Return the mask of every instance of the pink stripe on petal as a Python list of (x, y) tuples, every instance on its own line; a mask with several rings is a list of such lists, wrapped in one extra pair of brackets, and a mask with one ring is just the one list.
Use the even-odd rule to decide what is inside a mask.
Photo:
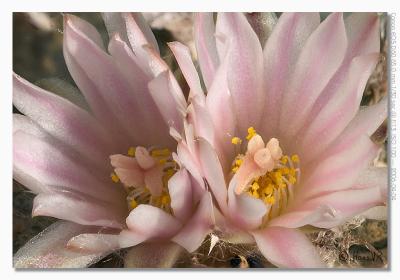
[(302, 149), (312, 146), (313, 150), (304, 154), (305, 157), (312, 157), (325, 149), (345, 128), (353, 118), (356, 115), (367, 80), (375, 68), (378, 58), (378, 54), (370, 54), (354, 58), (351, 64), (346, 78), (342, 81), (342, 85), (338, 89), (334, 97), (329, 100), (325, 101), (325, 105), (317, 115), (315, 115), (309, 126), (301, 132), (306, 136), (301, 139), (302, 143)]
[(301, 184), (302, 187), (295, 194), (295, 199), (300, 201), (305, 197), (310, 197), (318, 194), (331, 192), (350, 188), (360, 174), (372, 161), (377, 156), (378, 148), (368, 137), (364, 136), (345, 149), (339, 150), (323, 157), (323, 160), (317, 161), (308, 168), (312, 169), (309, 177), (304, 180)]
[(282, 132), (287, 136), (293, 136), (302, 126), (306, 120), (308, 114), (319, 95), (331, 78), (341, 64), (346, 52), (347, 44), (347, 39), (342, 14), (338, 13), (333, 13), (325, 19), (311, 35), (306, 42), (297, 62), (293, 73), (293, 77), (287, 90), (284, 95), (280, 117), (280, 127)]
[(279, 227), (268, 227), (265, 229), (253, 232), (253, 235), (256, 241), (258, 247), (264, 256), (273, 264), (282, 268), (321, 268), (325, 267), (319, 254), (311, 242), (304, 234), (297, 230)]
[(211, 194), (209, 192), (205, 192), (194, 214), (187, 222), (179, 232), (178, 234), (174, 236), (172, 240), (180, 245), (185, 248), (188, 252), (192, 252), (196, 250), (202, 243), (205, 238), (211, 231), (214, 224), (213, 206)]
[(249, 126), (258, 126), (261, 116), (264, 98), (263, 77), (263, 61), (262, 48), (258, 38), (246, 18), (242, 13), (219, 13), (217, 18), (216, 29), (217, 34), (221, 34), (226, 37), (225, 50), (230, 49), (230, 55), (228, 56), (227, 75), (227, 82), (232, 98), (233, 107), (237, 118), (237, 125), (239, 130), (239, 134), (245, 134)]
[(20, 131), (14, 134), (14, 143), (13, 162), (15, 168), (34, 178), (38, 181), (45, 185), (52, 186), (53, 189), (62, 189), (64, 188), (77, 191), (91, 195), (100, 199), (111, 201), (115, 203), (123, 199), (123, 192), (121, 189), (113, 188), (108, 174), (103, 174), (101, 170), (99, 176), (94, 176), (98, 171), (82, 164), (78, 157), (72, 157), (71, 154), (65, 153), (56, 146), (51, 143)]
[(320, 21), (319, 13), (283, 13), (280, 17), (270, 36), (267, 41), (263, 52), (264, 58), (264, 76), (266, 87), (266, 95), (264, 111), (261, 124), (262, 135), (268, 135), (266, 138), (277, 137), (275, 135), (279, 121), (280, 108), (282, 101), (282, 96), (287, 85), (293, 74), (294, 66), (303, 47), (307, 39), (318, 26)]
[(106, 133), (96, 120), (87, 112), (66, 100), (48, 92), (32, 84), (15, 74), (13, 76), (13, 103), (19, 110), (36, 123), (44, 130), (59, 141), (80, 153), (93, 162), (93, 164), (103, 168), (106, 161), (107, 153), (110, 152), (113, 146), (110, 142)]
[(122, 209), (119, 209), (113, 205), (86, 197), (77, 195), (70, 193), (50, 193), (48, 194), (40, 194), (35, 197), (32, 212), (32, 216), (48, 216), (70, 221), (84, 225), (94, 225), (121, 229), (123, 226), (123, 221), (125, 213)]
[(151, 206), (142, 204), (132, 210), (126, 220), (128, 230), (123, 230), (120, 234), (120, 245), (122, 248), (134, 246), (145, 241), (167, 240), (177, 233), (181, 227), (181, 223), (175, 218), (161, 209)]
[(194, 30), (194, 35), (197, 52), (198, 59), (200, 66), (205, 85), (209, 90), (210, 88), (219, 64), (219, 60), (216, 48), (215, 31), (215, 27), (213, 17), (213, 13), (198, 13), (195, 15)]

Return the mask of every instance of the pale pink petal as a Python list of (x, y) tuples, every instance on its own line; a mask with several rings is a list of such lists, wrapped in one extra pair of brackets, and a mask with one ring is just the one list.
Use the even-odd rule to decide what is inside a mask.
[(94, 225), (121, 229), (123, 226), (123, 221), (126, 211), (115, 205), (97, 200), (91, 199), (85, 196), (65, 192), (59, 193), (40, 194), (36, 196), (33, 203), (32, 216), (49, 216), (78, 223), (84, 225)]
[(42, 89), (32, 84), (15, 74), (13, 76), (13, 102), (14, 106), (56, 139), (82, 154), (92, 161), (94, 165), (101, 166), (104, 170), (108, 151), (110, 153), (112, 146), (107, 135), (96, 120), (87, 112), (66, 100)]
[[(197, 98), (191, 99), (191, 104), (187, 108), (187, 116), (188, 122), (192, 124), (196, 135), (196, 137), (201, 137), (205, 139), (210, 143), (214, 143), (214, 134), (215, 134), (213, 121), (212, 120), (211, 115), (206, 106), (202, 101)], [(215, 143), (216, 145), (221, 143)]]
[(263, 218), (267, 211), (270, 206), (266, 206), (262, 200), (254, 198), (244, 193), (238, 196), (235, 192), (236, 186), (236, 175), (231, 180), (228, 191), (228, 202), (229, 216), (232, 222), (239, 227), (245, 229), (249, 230), (254, 229), (261, 225)]
[(276, 137), (276, 133), (279, 120), (280, 108), (282, 101), (282, 96), (293, 74), (294, 66), (298, 59), (299, 54), (303, 47), (307, 39), (310, 35), (317, 27), (320, 21), (318, 13), (283, 13), (280, 17), (278, 21), (266, 43), (264, 50), (264, 76), (266, 87), (266, 94), (264, 112), (261, 124), (262, 135), (266, 135), (267, 138)]
[(171, 207), (173, 210), (174, 216), (178, 218), (179, 220), (184, 221), (192, 214), (192, 208), (193, 202), (191, 181), (188, 173), (185, 169), (181, 169), (168, 180), (168, 186), (169, 194), (171, 198)]
[(228, 87), (231, 93), (234, 111), (237, 118), (237, 123), (240, 135), (245, 134), (249, 126), (257, 126), (260, 120), (265, 95), (263, 91), (263, 64), (262, 49), (257, 36), (248, 22), (245, 16), (241, 13), (220, 13), (217, 18), (216, 29), (217, 34), (221, 34), (227, 38), (227, 42), (225, 42), (225, 49), (231, 48), (227, 70)]
[(145, 186), (145, 176), (143, 171), (138, 169), (130, 169), (116, 168), (114, 171), (118, 177), (125, 186), (132, 187), (136, 187)]
[(360, 174), (372, 161), (376, 157), (378, 152), (378, 148), (367, 136), (363, 136), (345, 149), (338, 150), (325, 157), (321, 160), (314, 163), (310, 168), (312, 170), (309, 176), (301, 183), (301, 187), (295, 194), (295, 201), (299, 200), (319, 194), (342, 190), (350, 188), (354, 183)]
[(106, 256), (109, 252), (88, 253), (90, 252), (75, 252), (66, 248), (67, 241), (74, 236), (78, 235), (88, 230), (88, 227), (64, 221), (60, 221), (53, 224), (29, 241), (21, 248), (16, 253), (13, 258), (13, 267), (15, 268), (85, 268), (98, 261), (102, 258)]
[[(153, 79), (153, 75), (147, 74), (138, 66), (134, 58), (134, 54), (127, 44), (117, 34), (110, 40), (109, 51), (117, 66), (125, 79), (129, 83), (130, 89), (130, 94), (136, 105), (133, 117), (137, 120), (131, 125), (131, 130), (137, 132), (133, 135), (136, 144), (145, 145), (149, 145), (149, 139), (154, 139), (153, 144), (158, 140), (158, 145), (162, 144), (166, 146), (172, 147), (173, 142), (169, 134), (168, 123), (166, 119), (164, 122), (164, 113), (170, 106), (160, 107), (156, 100), (149, 94), (148, 83)], [(162, 91), (158, 92), (156, 96), (168, 96), (164, 91), (168, 89), (167, 84), (163, 84)], [(177, 122), (179, 118), (173, 120)]]
[(206, 100), (206, 108), (207, 108), (214, 127), (214, 131), (219, 133), (214, 133), (215, 138), (210, 138), (210, 140), (214, 140), (214, 145), (222, 161), (225, 158), (233, 158), (234, 148), (231, 142), (232, 137), (236, 136), (236, 118), (231, 96), (228, 86), (227, 81), (229, 58), (230, 52), (228, 50), (221, 64), (218, 68), (214, 79), (209, 89)]
[(340, 94), (340, 88), (347, 78), (350, 70), (352, 60), (357, 56), (362, 56), (373, 53), (379, 53), (380, 46), (379, 27), (379, 21), (376, 13), (353, 13), (345, 19), (346, 30), (348, 41), (348, 45), (345, 57), (341, 66), (336, 72), (316, 101), (308, 117), (308, 121), (305, 122), (305, 128), (308, 124), (307, 123), (315, 119), (317, 114), (321, 111), (328, 101), (335, 99), (334, 96)]
[(375, 68), (378, 58), (378, 54), (370, 54), (354, 58), (350, 66), (347, 76), (338, 89), (336, 96), (325, 102), (325, 105), (319, 113), (315, 115), (313, 120), (306, 129), (301, 131), (304, 136), (301, 140), (302, 149), (312, 146), (312, 151), (305, 153), (305, 157), (310, 157), (323, 151), (345, 128), (352, 119), (356, 115), (367, 80)]
[(264, 256), (273, 264), (282, 268), (321, 268), (325, 267), (320, 256), (310, 240), (302, 233), (298, 230), (278, 227), (268, 227), (265, 229), (253, 232), (253, 235), (256, 241), (258, 247)]
[(331, 207), (325, 205), (321, 205), (321, 206), (311, 210), (301, 211), (288, 211), (287, 213), (283, 213), (268, 222), (268, 226), (275, 226), (289, 228), (299, 228), (306, 225), (321, 221), (325, 221), (331, 219), (333, 220), (335, 217), (335, 213), (334, 209), (330, 208)]
[(287, 136), (293, 136), (302, 126), (315, 101), (328, 82), (341, 64), (346, 53), (347, 43), (347, 39), (342, 14), (338, 13), (333, 13), (319, 25), (317, 29), (311, 34), (300, 54), (293, 73), (293, 77), (285, 93), (280, 116), (280, 127), (282, 132)]
[(223, 171), (218, 158), (212, 146), (205, 140), (200, 138), (197, 142), (199, 146), (199, 151), (198, 155), (201, 169), (209, 187), (213, 194), (217, 202), (219, 207), (223, 213), (227, 213), (227, 190)]
[(369, 209), (361, 213), (360, 216), (364, 217), (367, 219), (372, 219), (376, 220), (387, 221), (389, 212), (389, 210), (387, 206), (376, 206), (374, 207)]
[(168, 45), (172, 51), (185, 78), (185, 79), (189, 86), (192, 93), (192, 97), (196, 96), (204, 100), (204, 95), (198, 74), (192, 60), (189, 48), (179, 42), (172, 42), (168, 44)]
[[(101, 49), (85, 34), (81, 31), (75, 23), (75, 17), (66, 15), (64, 25), (64, 57), (70, 73), (76, 83), (84, 95), (97, 119), (113, 133), (113, 139), (123, 138), (120, 140), (127, 148), (132, 140), (134, 141), (136, 133), (143, 133), (132, 129), (138, 121), (139, 112), (137, 100), (132, 92), (128, 82), (124, 79), (122, 74), (114, 62), (111, 56)], [(150, 145), (154, 144), (158, 141), (154, 138), (147, 139)], [(144, 131), (149, 130), (143, 123)]]
[(20, 130), (24, 132), (35, 136), (39, 138), (44, 138), (48, 135), (47, 134), (42, 128), (31, 119), (25, 116), (26, 115), (17, 114), (13, 114), (13, 124), (12, 122), (13, 128), (13, 134), (16, 132)]
[(133, 210), (132, 210), (126, 220), (128, 228), (127, 230), (123, 230), (120, 234), (120, 244), (121, 248), (134, 246), (145, 241), (156, 241), (167, 240), (177, 233), (181, 227), (181, 223), (175, 218), (161, 209), (148, 205), (141, 204)]
[(147, 243), (140, 244), (130, 248), (124, 257), (124, 268), (159, 268), (164, 269), (173, 267), (183, 251), (182, 247), (172, 242), (145, 242)]
[(44, 185), (50, 186), (54, 189), (67, 189), (85, 193), (94, 197), (116, 203), (123, 196), (123, 191), (112, 187), (111, 180), (107, 175), (103, 175), (96, 177), (92, 173), (97, 171), (85, 166), (79, 161), (79, 157), (74, 157), (70, 154), (62, 152), (64, 151), (51, 143), (18, 130), (14, 135), (13, 144), (13, 163), (16, 170), (21, 170), (26, 174), (31, 176)]
[(200, 201), (198, 206), (194, 214), (183, 227), (178, 234), (173, 237), (172, 240), (180, 245), (185, 248), (188, 252), (192, 252), (196, 250), (202, 243), (208, 233), (210, 233), (214, 224), (214, 219), (212, 198), (210, 193), (206, 192), (203, 197)]
[(124, 18), (122, 17), (122, 13), (110, 12), (103, 12), (101, 14), (106, 28), (110, 39), (117, 34), (121, 37), (124, 42), (129, 43), (128, 36), (127, 38), (126, 26)]
[(365, 13), (358, 12), (354, 13), (351, 13), (345, 20), (346, 31), (348, 39), (348, 47), (346, 57), (351, 60), (353, 57), (365, 54), (379, 52), (380, 48), (379, 22), (379, 18), (377, 13)]
[(387, 167), (369, 167), (362, 172), (352, 187), (354, 189), (361, 189), (368, 188), (377, 187), (381, 190), (382, 203), (387, 203), (389, 190), (388, 183), (388, 177), (389, 175)]
[(177, 153), (179, 160), (184, 168), (188, 170), (192, 177), (191, 179), (193, 186), (193, 197), (194, 201), (201, 198), (205, 190), (204, 183), (204, 179), (203, 179), (197, 158), (190, 151), (186, 144), (180, 141), (177, 146)]
[(383, 199), (381, 189), (378, 187), (370, 187), (372, 188), (358, 189), (349, 189), (341, 191), (325, 194), (303, 202), (297, 206), (291, 211), (303, 211), (312, 210), (324, 206), (332, 208), (334, 215), (328, 219), (310, 223), (312, 225), (324, 228), (331, 228), (339, 225), (346, 221), (349, 218), (359, 214), (366, 210), (376, 206), (383, 205)]
[(13, 166), (13, 179), (20, 183), (22, 185), (26, 187), (31, 191), (36, 194), (50, 191), (51, 187), (48, 186), (42, 183), (38, 180), (21, 169), (15, 166), (15, 163)]
[(194, 30), (194, 36), (196, 47), (198, 59), (200, 66), (202, 74), (203, 79), (207, 89), (210, 89), (212, 83), (219, 64), (219, 60), (216, 48), (215, 31), (215, 27), (213, 17), (213, 13), (198, 13), (195, 15)]
[(94, 253), (111, 252), (115, 250), (119, 249), (119, 235), (115, 234), (90, 233), (89, 233), (86, 233), (75, 236), (69, 240), (66, 247), (73, 251), (89, 253)]
[(181, 132), (183, 129), (183, 125), (182, 121), (185, 115), (184, 109), (178, 104), (174, 98), (174, 87), (172, 86), (171, 75), (170, 71), (166, 71), (159, 74), (159, 75), (149, 82), (148, 87), (150, 95), (153, 99), (156, 105), (161, 113), (163, 120), (169, 127), (173, 127), (176, 131)]
[(123, 14), (125, 21), (126, 25), (126, 29), (129, 41), (135, 53), (138, 48), (144, 45), (151, 45), (151, 47), (159, 53), (158, 45), (155, 37), (150, 27), (146, 21), (141, 13), (125, 13)]
[(163, 175), (163, 166), (161, 165), (157, 165), (151, 168), (152, 169), (147, 170), (144, 177), (145, 185), (149, 190), (152, 196), (159, 197), (162, 193), (163, 183), (162, 179)]

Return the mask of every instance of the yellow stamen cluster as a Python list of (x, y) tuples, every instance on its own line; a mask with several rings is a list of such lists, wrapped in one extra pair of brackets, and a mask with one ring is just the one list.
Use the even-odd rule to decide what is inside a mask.
[(128, 156), (135, 157), (136, 148), (134, 147), (130, 147), (128, 150)]
[(233, 137), (231, 140), (232, 144), (236, 145), (240, 145), (242, 142), (242, 140), (238, 137)]
[(241, 154), (237, 156), (234, 161), (232, 167), (232, 172), (235, 173), (236, 173), (239, 168), (243, 162), (243, 158), (242, 160), (243, 154), (242, 156)]
[[(294, 185), (297, 181), (297, 175), (298, 169), (289, 162), (289, 156), (282, 156), (276, 168), (272, 171), (268, 172), (264, 175), (257, 178), (252, 182), (251, 186), (248, 190), (247, 193), (253, 197), (261, 199), (267, 204), (273, 205), (275, 202), (275, 197), (274, 195), (276, 191), (280, 191), (281, 188), (286, 188), (289, 184)], [(298, 162), (299, 158), (298, 155), (293, 155), (291, 158), (292, 163), (294, 158)]]

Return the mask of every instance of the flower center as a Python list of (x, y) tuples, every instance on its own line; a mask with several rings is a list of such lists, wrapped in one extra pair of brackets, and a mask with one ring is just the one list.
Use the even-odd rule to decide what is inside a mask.
[(232, 164), (232, 175), (237, 175), (237, 185), (235, 191), (236, 195), (248, 195), (255, 198), (260, 199), (270, 208), (269, 215), (274, 216), (278, 215), (286, 206), (289, 201), (293, 198), (293, 188), (300, 178), (299, 156), (295, 154), (290, 156), (284, 155), (277, 138), (272, 138), (265, 144), (262, 138), (253, 127), (249, 127), (247, 137), (246, 135), (247, 145), (245, 153), (241, 153), (243, 146), (243, 140), (238, 137), (232, 137), (232, 144), (238, 146), (238, 152)]
[(127, 194), (126, 198), (129, 211), (136, 208), (139, 204), (148, 204), (162, 209), (170, 213), (172, 212), (171, 204), (171, 200), (168, 189), (168, 181), (176, 172), (178, 167), (176, 163), (173, 159), (169, 149), (159, 149), (153, 148), (147, 149), (139, 146), (137, 147), (130, 147), (126, 155), (111, 155), (111, 165), (115, 168), (113, 173), (111, 173), (111, 180), (115, 183), (122, 183)]

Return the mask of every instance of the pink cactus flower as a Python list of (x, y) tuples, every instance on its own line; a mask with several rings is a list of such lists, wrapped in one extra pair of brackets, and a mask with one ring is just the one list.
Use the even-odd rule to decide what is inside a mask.
[[(199, 185), (192, 182), (192, 176), (180, 164), (175, 156), (176, 141), (170, 134), (171, 127), (178, 138), (183, 129), (187, 103), (180, 87), (166, 64), (160, 57), (155, 37), (140, 14), (122, 14), (110, 13), (103, 15), (110, 37), (108, 52), (104, 47), (100, 35), (94, 27), (80, 18), (70, 15), (64, 16), (64, 36), (63, 47), (65, 60), (70, 73), (83, 95), (68, 95), (64, 98), (35, 86), (17, 75), (13, 76), (14, 89), (13, 102), (16, 108), (24, 114), (14, 114), (14, 178), (38, 195), (34, 199), (32, 216), (49, 216), (64, 220), (54, 225), (17, 252), (13, 262), (16, 267), (85, 267), (116, 249), (134, 246), (147, 241), (161, 242), (157, 249), (161, 250), (170, 239), (190, 251), (195, 250), (210, 231), (213, 220), (211, 195)], [(141, 249), (143, 259), (151, 253)]]
[(186, 138), (181, 140), (177, 149), (180, 160), (196, 179), (206, 178), (206, 186), (211, 190), (216, 206), (214, 211), (216, 220), (215, 233), (220, 239), (235, 243), (255, 242), (263, 255), (275, 266), (293, 268), (325, 267), (317, 251), (301, 229), (307, 225), (322, 228), (332, 228), (369, 209), (386, 203), (387, 183), (387, 169), (373, 167), (372, 160), (377, 156), (378, 146), (369, 138), (387, 117), (386, 98), (373, 106), (359, 107), (364, 88), (379, 58), (379, 20), (376, 14), (355, 13), (344, 19), (341, 13), (333, 13), (321, 22), (318, 13), (285, 13), (281, 15), (264, 46), (242, 13), (219, 13), (215, 25), (212, 14), (200, 13), (195, 18), (195, 39), (198, 60), (207, 91), (205, 96), (187, 50), (177, 43), (173, 47), (173, 51), (191, 89)]

